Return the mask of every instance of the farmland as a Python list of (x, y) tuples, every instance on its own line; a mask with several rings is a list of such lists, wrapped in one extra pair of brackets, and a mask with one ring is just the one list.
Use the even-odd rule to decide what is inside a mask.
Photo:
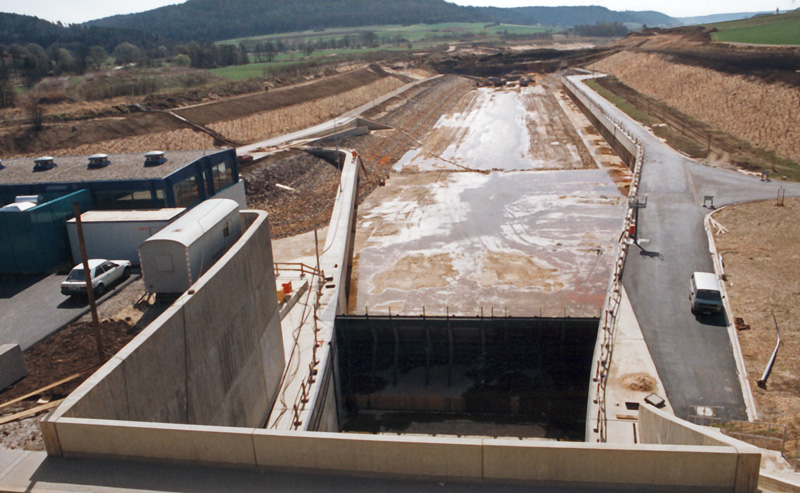
[(800, 11), (793, 11), (788, 13), (777, 15), (760, 16), (741, 20), (712, 24), (708, 26), (718, 30), (712, 34), (712, 38), (716, 41), (754, 44), (777, 45), (800, 45)]
[(392, 25), (359, 27), (355, 28), (296, 32), (227, 40), (219, 44), (245, 45), (249, 51), (254, 51), (258, 45), (269, 44), (274, 51), (250, 55), (251, 64), (211, 69), (211, 74), (231, 80), (239, 80), (263, 77), (267, 74), (294, 66), (305, 64), (339, 62), (350, 59), (377, 57), (385, 60), (392, 57), (391, 52), (415, 52), (419, 50), (430, 50), (440, 45), (464, 43), (488, 43), (502, 45), (507, 37), (513, 37), (516, 42), (550, 36), (554, 28), (500, 24), (466, 23), (441, 23), (428, 25), (422, 24), (408, 26)]
[(551, 31), (552, 28), (503, 24), (465, 23), (441, 23), (439, 24), (419, 24), (408, 26), (394, 25), (368, 26), (355, 28), (314, 31), (305, 31), (244, 38), (237, 38), (219, 42), (223, 44), (257, 43), (266, 41), (289, 40), (296, 42), (312, 42), (318, 40), (342, 39), (346, 36), (358, 36), (366, 32), (371, 32), (380, 38), (402, 38), (408, 41), (413, 42), (429, 39), (452, 39), (461, 36), (499, 36), (505, 34), (534, 34)]

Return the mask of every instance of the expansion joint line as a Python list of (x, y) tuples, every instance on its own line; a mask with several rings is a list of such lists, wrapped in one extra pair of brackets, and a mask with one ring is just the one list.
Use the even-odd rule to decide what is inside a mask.
[(445, 158), (439, 155), (434, 152), (427, 146), (422, 142), (407, 131), (397, 126), (392, 127), (404, 134), (410, 139), (417, 143), (424, 149), (432, 156), (440, 160), (448, 163), (467, 171), (485, 174), (489, 174), (489, 170), (482, 170), (468, 167), (455, 162), (451, 160)]

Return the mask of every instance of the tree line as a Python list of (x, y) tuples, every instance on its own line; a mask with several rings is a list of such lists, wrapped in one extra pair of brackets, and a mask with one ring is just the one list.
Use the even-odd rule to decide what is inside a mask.
[(578, 36), (595, 37), (622, 37), (627, 35), (630, 31), (622, 22), (598, 22), (592, 25), (579, 25), (572, 28), (572, 33)]

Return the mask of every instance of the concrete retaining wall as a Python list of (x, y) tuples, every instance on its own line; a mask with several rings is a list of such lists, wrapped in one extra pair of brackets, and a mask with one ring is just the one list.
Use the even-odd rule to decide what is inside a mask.
[[(342, 164), (342, 170), (339, 189), (329, 225), (320, 265), (326, 279), (320, 300), (322, 307), (318, 319), (320, 330), (318, 337), (323, 343), (317, 351), (317, 384), (311, 386), (308, 396), (307, 404), (299, 414), (300, 429), (314, 431), (340, 431), (340, 426), (338, 418), (340, 405), (336, 393), (338, 373), (334, 364), (336, 343), (334, 326), (337, 315), (347, 313), (347, 290), (349, 266), (352, 260), (357, 204), (359, 158), (354, 150), (338, 150), (338, 158)], [(335, 160), (337, 156), (337, 150), (333, 149), (308, 149), (313, 154)]]
[(735, 481), (736, 487), (735, 491), (756, 491), (758, 483), (761, 455), (759, 449), (751, 445), (724, 435), (721, 431), (711, 428), (693, 424), (649, 406), (642, 406), (639, 411), (640, 439), (641, 443), (654, 444), (730, 447), (736, 450), (738, 454), (735, 470), (736, 476)]
[(263, 425), (272, 406), (284, 367), (284, 356), (267, 216), (265, 212), (245, 211), (241, 215), (246, 228), (241, 239), (178, 300), (72, 394), (46, 421), (55, 421), (62, 417), (186, 424), (256, 427)]
[(214, 196), (214, 198), (228, 198), (236, 201), (239, 205), (240, 209), (246, 209), (247, 207), (246, 201), (245, 186), (244, 180), (240, 178), (238, 182), (218, 192)]
[(591, 122), (598, 131), (605, 139), (617, 154), (630, 169), (634, 168), (637, 152), (636, 143), (608, 118), (580, 89), (575, 87), (570, 80), (564, 79), (564, 88), (567, 94)]
[(741, 476), (737, 470), (744, 454), (729, 446), (621, 445), (486, 439), (468, 439), (440, 437), (404, 437), (262, 430), (63, 418), (55, 424), (65, 456), (98, 456), (223, 465), (237, 467), (403, 478), (431, 478), (462, 481), (517, 482), (541, 485), (626, 487), (638, 490), (657, 489), (675, 489), (721, 491), (748, 491), (737, 482)]

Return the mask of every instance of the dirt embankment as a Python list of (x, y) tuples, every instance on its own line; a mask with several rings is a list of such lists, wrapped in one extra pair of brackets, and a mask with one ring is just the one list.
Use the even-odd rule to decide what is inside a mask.
[(621, 81), (637, 91), (664, 102), (694, 118), (765, 150), (796, 161), (800, 161), (800, 103), (800, 89), (781, 83), (770, 84), (740, 75), (731, 75), (704, 68), (671, 62), (661, 55), (624, 51), (592, 64), (590, 68), (615, 75)]
[[(315, 209), (317, 224), (321, 227), (328, 223), (335, 198), (339, 174), (335, 165), (301, 151), (290, 151), (272, 156), (253, 165), (246, 166), (241, 172), (246, 184), (248, 207), (265, 210), (270, 213), (270, 227), (274, 238), (296, 235), (313, 229)], [(370, 110), (367, 116), (395, 127), (366, 135), (320, 143), (326, 145), (357, 149), (363, 165), (361, 169), (358, 195), (359, 203), (388, 178), (390, 168), (400, 157), (417, 144), (415, 139), (421, 139), (433, 126), (442, 114), (451, 110), (472, 86), (469, 80), (452, 76), (447, 76), (411, 89), (402, 95)], [(275, 185), (291, 186), (295, 191), (288, 191)]]
[[(390, 74), (375, 65), (342, 74), (298, 85), (221, 100), (175, 111), (194, 123), (213, 126), (221, 133), (232, 132), (231, 140), (245, 140), (252, 135), (264, 135), (258, 132), (242, 131), (245, 126), (268, 125), (271, 131), (292, 131), (282, 125), (295, 123), (299, 128), (323, 121), (331, 114), (347, 111), (405, 83), (408, 79), (396, 74)], [(168, 150), (182, 150), (215, 147), (211, 136), (196, 131), (180, 120), (161, 112), (139, 112), (122, 117), (104, 118), (58, 124), (47, 124), (42, 131), (34, 131), (27, 127), (7, 128), (0, 135), (1, 158), (38, 155), (44, 153), (57, 156), (90, 154), (98, 152), (112, 153), (143, 152), (155, 149)], [(313, 101), (320, 101), (335, 107), (317, 111), (309, 111), (304, 105)], [(286, 121), (285, 114), (306, 115), (302, 121)], [(250, 116), (266, 114), (257, 121), (246, 121)]]
[[(747, 370), (749, 383), (754, 396), (760, 421), (784, 424), (787, 428), (789, 442), (785, 450), (793, 457), (800, 439), (800, 316), (800, 244), (797, 240), (800, 236), (800, 199), (787, 199), (782, 207), (776, 205), (776, 200), (745, 204), (724, 209), (713, 216), (729, 231), (715, 236), (718, 251), (722, 256), (727, 277), (726, 286), (734, 317), (741, 317), (749, 329), (739, 331), (738, 335)], [(777, 341), (773, 312), (780, 330), (782, 344), (774, 367), (765, 389), (759, 388), (756, 383), (763, 373)]]
[(212, 129), (235, 141), (244, 142), (253, 142), (302, 129), (333, 118), (357, 107), (381, 95), (393, 91), (406, 83), (402, 80), (392, 77), (385, 77), (370, 83), (347, 91), (308, 101), (257, 113), (208, 125)]

